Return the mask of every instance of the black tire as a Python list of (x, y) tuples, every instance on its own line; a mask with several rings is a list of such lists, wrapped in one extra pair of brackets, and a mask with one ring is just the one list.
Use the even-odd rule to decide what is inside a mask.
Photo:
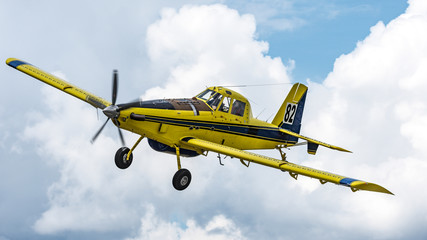
[(191, 181), (191, 174), (189, 170), (185, 169), (179, 169), (175, 174), (172, 181), (173, 185), (176, 190), (181, 191), (187, 188), (189, 185)]
[(121, 169), (125, 169), (129, 167), (131, 165), (133, 157), (133, 154), (130, 155), (129, 160), (126, 161), (127, 156), (130, 150), (130, 149), (126, 147), (121, 147), (123, 148), (118, 149), (115, 155), (115, 163), (117, 167)]

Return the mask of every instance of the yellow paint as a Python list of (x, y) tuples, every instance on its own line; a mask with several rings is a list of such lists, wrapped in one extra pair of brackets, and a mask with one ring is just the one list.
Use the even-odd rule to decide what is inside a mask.
[[(100, 105), (108, 106), (112, 104), (111, 103), (95, 95), (90, 93), (67, 82), (51, 74), (37, 68), (32, 65), (28, 64), (22, 64), (16, 68), (16, 69), (29, 75), (60, 90), (80, 99), (88, 103), (97, 108), (101, 108), (102, 109)], [(14, 58), (10, 58), (6, 60), (7, 65), (8, 64), (13, 61), (22, 61)], [(96, 104), (97, 101), (101, 104)]]

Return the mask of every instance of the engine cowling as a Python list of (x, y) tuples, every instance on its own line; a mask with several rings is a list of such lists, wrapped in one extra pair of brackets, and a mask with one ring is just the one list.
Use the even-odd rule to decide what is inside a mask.
[[(153, 140), (148, 138), (148, 142), (151, 148), (156, 151), (161, 152), (167, 153), (171, 154), (176, 155), (176, 149), (169, 146), (160, 142)], [(184, 157), (194, 157), (200, 155), (200, 154), (195, 151), (186, 149), (180, 148), (180, 155)]]

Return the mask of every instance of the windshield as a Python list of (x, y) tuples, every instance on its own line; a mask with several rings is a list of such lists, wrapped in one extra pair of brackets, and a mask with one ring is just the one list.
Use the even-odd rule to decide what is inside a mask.
[(214, 109), (215, 110), (220, 102), (221, 102), (222, 96), (221, 94), (217, 93), (215, 93), (207, 102), (207, 104), (211, 106), (213, 110)]
[(197, 96), (199, 98), (204, 100), (208, 100), (215, 92), (212, 90), (206, 89), (208, 90), (206, 90)]

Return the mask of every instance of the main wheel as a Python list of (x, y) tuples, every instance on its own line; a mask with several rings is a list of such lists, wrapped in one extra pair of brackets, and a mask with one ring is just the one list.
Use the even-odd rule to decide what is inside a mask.
[(130, 150), (130, 149), (126, 147), (121, 147), (123, 148), (118, 149), (115, 155), (115, 163), (117, 167), (121, 169), (125, 169), (129, 167), (131, 165), (133, 157), (132, 152), (129, 158), (129, 160), (126, 160), (127, 157)]
[(175, 189), (181, 191), (187, 188), (189, 185), (191, 181), (191, 174), (189, 170), (185, 169), (181, 169), (177, 171), (174, 176), (172, 182)]

